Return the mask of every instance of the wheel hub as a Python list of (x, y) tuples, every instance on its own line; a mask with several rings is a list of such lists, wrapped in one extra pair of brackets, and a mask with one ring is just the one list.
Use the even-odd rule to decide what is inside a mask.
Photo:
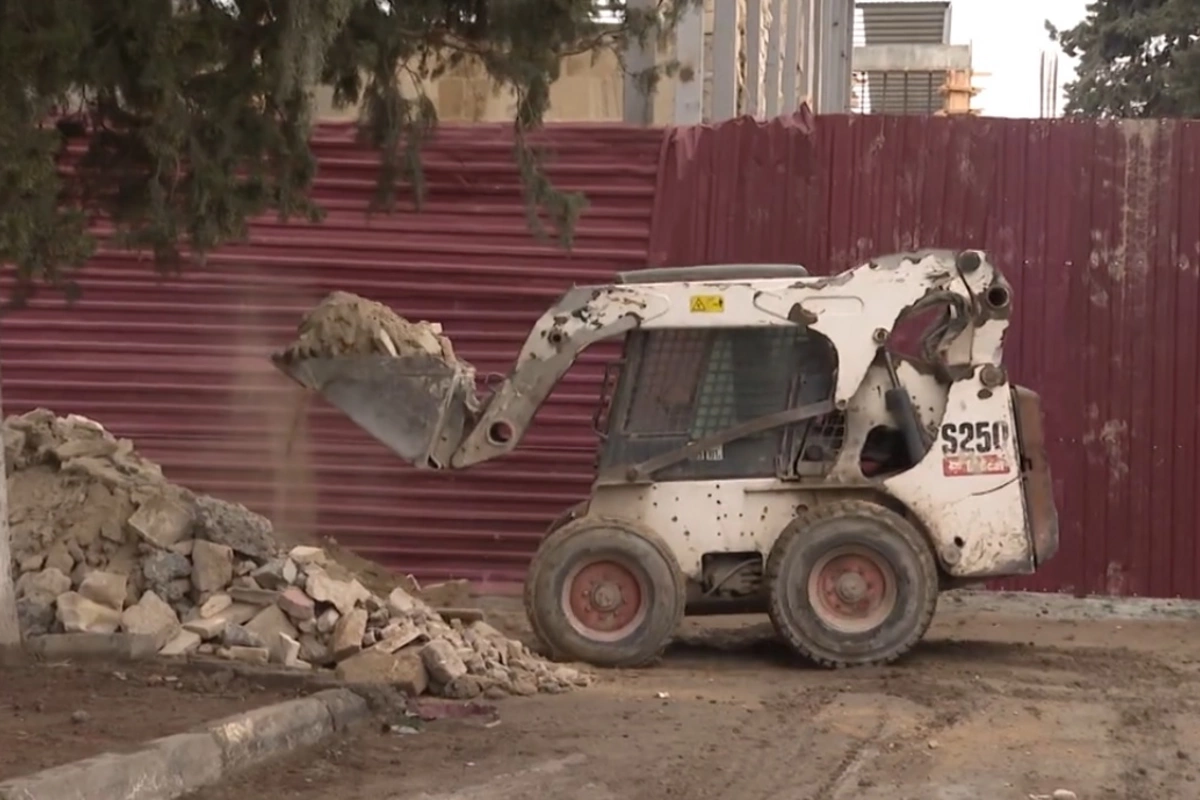
[(881, 624), (895, 607), (896, 597), (895, 577), (891, 567), (883, 557), (868, 548), (855, 546), (835, 549), (818, 560), (810, 574), (808, 590), (810, 603), (825, 624), (839, 631), (851, 633), (869, 630)]
[(593, 587), (590, 594), (591, 605), (597, 610), (604, 613), (610, 613), (616, 610), (622, 603), (622, 594), (620, 586), (610, 582), (603, 582)]
[(863, 576), (856, 572), (847, 572), (840, 575), (836, 583), (836, 591), (839, 599), (845, 604), (857, 604), (864, 598), (868, 590), (868, 585)]
[(616, 561), (606, 560), (593, 562), (573, 570), (566, 583), (564, 610), (577, 630), (593, 639), (619, 638), (640, 623), (645, 614), (646, 593), (635, 572), (627, 566)]

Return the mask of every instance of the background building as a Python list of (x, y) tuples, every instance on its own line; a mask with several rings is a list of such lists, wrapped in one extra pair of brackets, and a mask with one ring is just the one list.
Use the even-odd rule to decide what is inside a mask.
[[(816, 113), (882, 113), (905, 114), (963, 113), (971, 109), (971, 47), (949, 45), (951, 2), (858, 2), (851, 0), (709, 0), (681, 24), (671, 46), (659, 52), (630, 52), (625, 57), (632, 70), (677, 59), (681, 68), (674, 78), (661, 81), (651, 97), (644, 97), (611, 53), (577, 55), (566, 60), (560, 80), (553, 86), (547, 122), (625, 122), (654, 125), (712, 123), (743, 115), (764, 118), (790, 113), (806, 102)], [(512, 120), (516, 98), (494, 86), (477, 63), (465, 62), (423, 87), (446, 122), (496, 122)], [(335, 109), (326, 95), (321, 114), (327, 120), (353, 119), (356, 109)]]

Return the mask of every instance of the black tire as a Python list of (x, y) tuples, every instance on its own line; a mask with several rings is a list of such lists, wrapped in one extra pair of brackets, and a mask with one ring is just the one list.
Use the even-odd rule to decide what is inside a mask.
[[(641, 667), (657, 659), (678, 629), (686, 607), (686, 582), (671, 552), (657, 535), (631, 523), (607, 518), (585, 517), (568, 522), (546, 536), (534, 557), (525, 582), (524, 604), (532, 629), (552, 659), (585, 662), (598, 667)], [(578, 568), (606, 562), (617, 564), (637, 582), (639, 599), (637, 615), (619, 633), (619, 638), (602, 639), (588, 633), (576, 615), (566, 607), (571, 604), (563, 589)]]
[[(776, 630), (798, 654), (820, 666), (834, 668), (891, 663), (909, 651), (926, 634), (936, 608), (939, 588), (939, 575), (933, 553), (921, 532), (903, 516), (872, 502), (851, 500), (825, 504), (801, 514), (785, 529), (771, 550), (766, 569), (770, 616)], [(847, 620), (839, 630), (835, 613), (817, 606), (826, 603), (815, 570), (822, 568), (822, 560), (842, 554), (873, 562), (879, 571), (871, 577), (884, 576), (882, 593), (891, 599), (875, 610), (881, 619)], [(859, 590), (876, 585), (871, 580), (860, 579)]]

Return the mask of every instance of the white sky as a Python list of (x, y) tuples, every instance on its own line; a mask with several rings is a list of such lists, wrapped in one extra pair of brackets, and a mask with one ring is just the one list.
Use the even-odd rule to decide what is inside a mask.
[[(973, 68), (990, 76), (976, 78), (976, 85), (983, 90), (972, 100), (972, 107), (980, 108), (985, 116), (1010, 117), (1037, 117), (1039, 110), (1039, 75), (1040, 55), (1043, 51), (1055, 52), (1058, 47), (1049, 38), (1043, 25), (1047, 19), (1060, 28), (1069, 28), (1085, 17), (1087, 0), (951, 0), (951, 44), (972, 44)], [(1074, 76), (1074, 63), (1059, 53), (1058, 73), (1060, 87)], [(1058, 108), (1061, 115), (1062, 99)]]

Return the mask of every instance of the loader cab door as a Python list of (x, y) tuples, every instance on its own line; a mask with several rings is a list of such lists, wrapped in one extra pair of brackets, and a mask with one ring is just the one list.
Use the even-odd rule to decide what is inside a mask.
[[(636, 331), (626, 337), (624, 356), (608, 414), (605, 440), (600, 453), (600, 469), (607, 474), (665, 453), (744, 422), (830, 397), (833, 391), (836, 357), (828, 340), (798, 327), (695, 329)], [(812, 421), (760, 432), (725, 444), (658, 471), (656, 480), (694, 480), (773, 477), (787, 471), (790, 455), (805, 440)]]

